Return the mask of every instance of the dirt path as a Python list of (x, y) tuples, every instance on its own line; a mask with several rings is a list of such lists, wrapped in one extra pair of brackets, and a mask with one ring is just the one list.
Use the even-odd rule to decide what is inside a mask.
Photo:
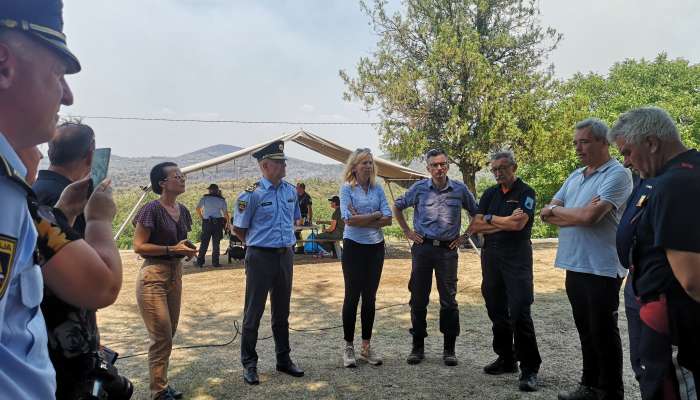
[[(428, 315), (429, 336), (426, 340), (427, 360), (418, 366), (407, 366), (405, 359), (410, 350), (408, 294), (407, 286), (410, 269), (410, 255), (397, 244), (386, 260), (377, 300), (377, 310), (373, 344), (386, 361), (380, 368), (362, 364), (356, 369), (344, 369), (341, 364), (342, 328), (308, 332), (291, 331), (292, 358), (306, 370), (306, 377), (299, 379), (277, 373), (274, 368), (274, 343), (270, 338), (259, 342), (261, 386), (247, 387), (241, 377), (239, 337), (229, 346), (175, 350), (171, 358), (170, 383), (186, 393), (186, 398), (203, 399), (264, 398), (290, 399), (402, 398), (527, 399), (554, 399), (558, 390), (576, 385), (581, 365), (578, 339), (563, 286), (564, 273), (552, 267), (555, 248), (540, 248), (535, 251), (535, 299), (533, 315), (543, 362), (540, 373), (541, 391), (525, 395), (517, 391), (517, 374), (496, 377), (484, 375), (481, 368), (495, 358), (491, 348), (491, 329), (480, 292), (481, 274), (479, 260), (471, 251), (460, 252), (459, 288), (460, 320), (463, 332), (456, 343), (460, 366), (448, 368), (441, 361), (442, 339), (438, 329), (437, 291), (433, 289)], [(234, 336), (234, 321), (241, 321), (244, 286), (244, 270), (239, 262), (220, 269), (185, 267), (182, 311), (175, 346), (226, 343)], [(343, 297), (343, 280), (339, 261), (301, 256), (296, 259), (290, 326), (298, 330), (339, 326)], [(122, 291), (116, 304), (97, 313), (103, 342), (125, 356), (146, 351), (149, 340), (135, 305), (134, 282), (140, 262), (133, 253), (123, 252), (125, 275)], [(135, 399), (148, 399), (147, 356), (138, 356), (118, 361), (120, 372), (132, 379), (136, 387)], [(625, 354), (626, 399), (639, 399), (639, 393), (628, 363), (626, 323), (621, 299), (620, 326)], [(269, 337), (269, 304), (260, 327), (260, 338)]]

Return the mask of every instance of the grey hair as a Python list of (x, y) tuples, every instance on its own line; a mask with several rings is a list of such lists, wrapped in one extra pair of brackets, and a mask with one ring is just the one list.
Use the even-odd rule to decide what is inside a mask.
[(663, 109), (656, 107), (642, 107), (627, 112), (621, 115), (608, 135), (608, 139), (612, 142), (619, 138), (623, 138), (627, 142), (637, 144), (647, 137), (652, 136), (657, 138), (661, 141), (674, 142), (680, 142), (681, 140), (678, 130), (670, 115)]
[(495, 161), (504, 158), (506, 158), (511, 165), (517, 165), (513, 151), (509, 149), (500, 149), (491, 153), (489, 157), (490, 161)]
[(576, 124), (575, 129), (578, 130), (589, 128), (589, 131), (594, 138), (604, 141), (605, 143), (609, 143), (608, 138), (609, 129), (605, 122), (597, 118), (588, 118)]

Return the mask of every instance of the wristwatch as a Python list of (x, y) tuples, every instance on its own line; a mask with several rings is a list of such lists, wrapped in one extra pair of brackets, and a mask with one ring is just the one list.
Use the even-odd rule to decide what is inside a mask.
[(493, 223), (492, 222), (493, 215), (491, 214), (486, 214), (484, 217), (484, 221), (489, 224)]

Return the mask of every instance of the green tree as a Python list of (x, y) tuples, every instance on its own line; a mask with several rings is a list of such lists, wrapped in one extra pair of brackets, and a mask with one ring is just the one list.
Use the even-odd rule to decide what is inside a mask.
[(377, 110), (381, 119), (379, 130), (382, 146), (396, 159), (407, 163), (432, 147), (441, 147), (448, 151), (470, 189), (475, 191), (475, 173), (484, 167), (488, 152), (504, 145), (526, 150), (521, 154), (530, 154), (532, 138), (543, 131), (543, 111), (550, 97), (551, 68), (543, 68), (543, 60), (562, 38), (551, 28), (542, 28), (538, 21), (539, 10), (533, 0), (404, 0), (405, 10), (389, 15), (384, 0), (375, 0), (372, 5), (360, 2), (379, 38), (376, 50), (372, 56), (359, 59), (356, 78), (341, 70), (340, 75), (346, 84), (345, 100), (359, 99), (367, 110)]

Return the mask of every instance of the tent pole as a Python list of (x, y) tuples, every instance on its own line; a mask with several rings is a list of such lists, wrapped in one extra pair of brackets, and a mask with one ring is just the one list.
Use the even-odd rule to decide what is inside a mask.
[[(395, 202), (395, 198), (391, 185), (391, 180), (386, 180), (387, 184), (392, 200), (392, 206)], [(410, 240), (406, 237), (405, 238), (409, 248), (409, 251), (411, 248), (411, 244)]]
[(148, 189), (145, 190), (143, 190), (143, 193), (137, 202), (131, 210), (128, 215), (125, 219), (115, 235), (114, 238), (115, 242), (118, 239), (133, 216), (137, 209), (140, 205), (148, 193)]

